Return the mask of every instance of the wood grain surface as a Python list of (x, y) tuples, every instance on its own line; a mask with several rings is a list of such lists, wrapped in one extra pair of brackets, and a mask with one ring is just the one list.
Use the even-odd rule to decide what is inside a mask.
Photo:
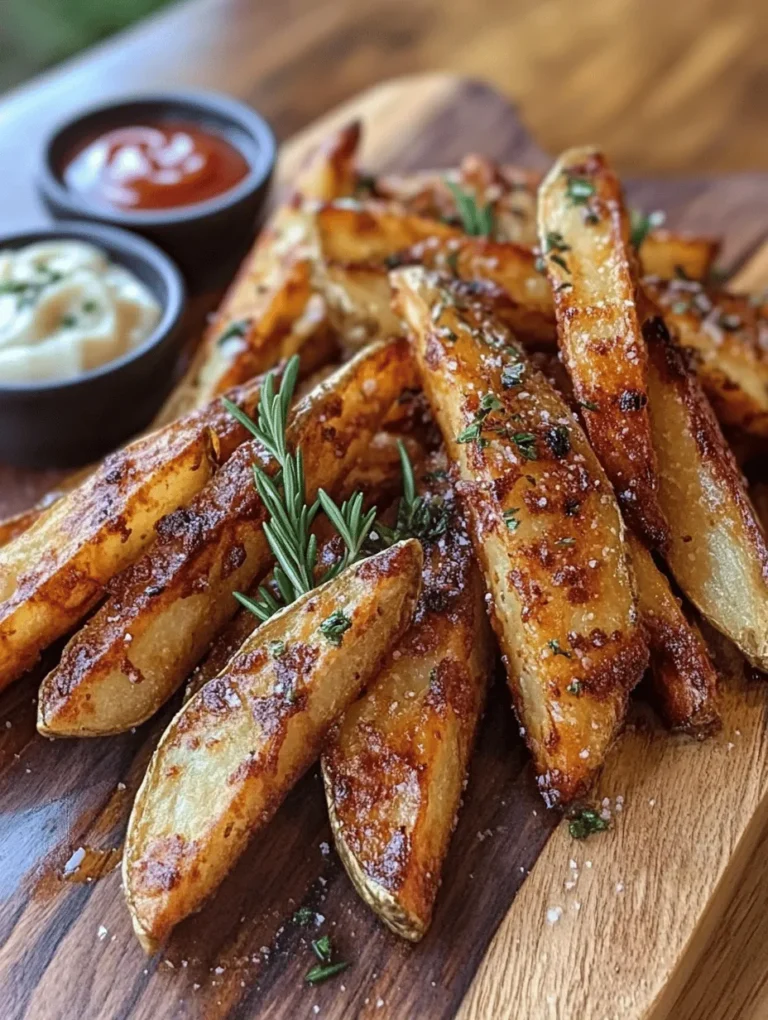
[[(169, 712), (124, 738), (54, 743), (34, 734), (35, 676), (11, 688), (0, 699), (0, 1009), (3, 1019), (191, 1017), (401, 1017), (630, 1018), (692, 1020), (765, 1016), (765, 993), (744, 992), (746, 978), (767, 972), (765, 952), (738, 953), (723, 931), (742, 928), (757, 941), (765, 930), (764, 913), (733, 898), (753, 849), (763, 840), (768, 772), (765, 734), (766, 688), (734, 675), (728, 683), (724, 731), (703, 746), (665, 735), (641, 705), (610, 760), (599, 788), (616, 813), (613, 831), (582, 844), (571, 840), (555, 815), (546, 812), (535, 790), (502, 686), (493, 693), (431, 932), (416, 949), (403, 945), (376, 923), (355, 896), (332, 851), (318, 777), (312, 773), (297, 787), (263, 837), (255, 842), (209, 907), (178, 928), (165, 952), (146, 961), (132, 937), (115, 870), (91, 882), (65, 878), (67, 862), (80, 847), (88, 852), (76, 878), (94, 877), (103, 862), (98, 853), (119, 847), (133, 794)], [(359, 112), (367, 121), (366, 163), (374, 170), (450, 164), (470, 148), (531, 165), (545, 160), (502, 99), (486, 87), (441, 75), (387, 85), (330, 118), (330, 123)], [(758, 243), (768, 230), (767, 180), (748, 177), (633, 184), (633, 201), (668, 208), (673, 224), (726, 233), (726, 262), (756, 276), (764, 259)], [(313, 932), (330, 932), (352, 967), (340, 979), (314, 990), (302, 983), (312, 962), (307, 931), (290, 920), (299, 905), (309, 905), (323, 920)], [(705, 951), (710, 987), (686, 979)], [(284, 170), (317, 133), (314, 129), (285, 150)], [(14, 498), (9, 474), (0, 477), (3, 499)], [(744, 888), (758, 891), (750, 875)]]

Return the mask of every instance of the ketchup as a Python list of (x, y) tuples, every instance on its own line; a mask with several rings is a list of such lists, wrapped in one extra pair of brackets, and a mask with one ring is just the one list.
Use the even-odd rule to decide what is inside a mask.
[(208, 200), (229, 190), (247, 175), (250, 166), (242, 153), (226, 140), (193, 124), (180, 122), (159, 123), (115, 128), (82, 145), (65, 161), (62, 178), (70, 190), (123, 210), (156, 210), (190, 205)]

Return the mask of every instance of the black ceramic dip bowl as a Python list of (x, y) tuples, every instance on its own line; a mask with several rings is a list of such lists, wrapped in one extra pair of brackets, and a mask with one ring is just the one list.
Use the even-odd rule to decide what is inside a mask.
[(120, 357), (74, 378), (30, 383), (10, 383), (0, 378), (0, 462), (29, 467), (72, 467), (85, 464), (111, 450), (146, 427), (169, 390), (182, 341), (182, 316), (186, 303), (184, 282), (176, 266), (163, 252), (145, 239), (118, 229), (98, 225), (61, 223), (50, 228), (0, 237), (0, 250), (20, 248), (43, 241), (66, 239), (87, 241), (104, 251), (111, 261), (129, 270), (154, 295), (162, 311), (156, 327), (140, 345)]
[[(268, 123), (250, 107), (227, 96), (207, 92), (173, 91), (118, 100), (83, 112), (54, 129), (45, 144), (39, 160), (37, 182), (40, 195), (55, 218), (96, 221), (134, 231), (154, 242), (172, 256), (194, 289), (213, 287), (225, 282), (233, 273), (253, 240), (264, 207), (275, 162), (276, 143)], [(212, 197), (163, 208), (127, 208), (114, 205), (77, 190), (67, 183), (67, 169), (80, 149), (113, 131), (142, 126), (185, 125), (227, 145), (244, 159), (243, 175), (237, 182)]]

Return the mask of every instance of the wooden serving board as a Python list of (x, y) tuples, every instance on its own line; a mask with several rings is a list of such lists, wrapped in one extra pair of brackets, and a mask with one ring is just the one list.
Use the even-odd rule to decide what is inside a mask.
[[(667, 735), (641, 704), (608, 762), (597, 796), (610, 798), (615, 820), (611, 831), (578, 843), (539, 799), (502, 683), (492, 693), (432, 927), (422, 944), (412, 948), (387, 932), (356, 897), (332, 848), (319, 777), (314, 771), (302, 781), (205, 910), (180, 926), (163, 952), (148, 961), (131, 934), (115, 864), (130, 805), (152, 749), (177, 703), (131, 735), (87, 741), (47, 741), (34, 732), (34, 702), (39, 673), (10, 688), (0, 699), (0, 1012), (1, 1020), (103, 1020), (193, 1017), (207, 1020), (292, 1017), (491, 1018), (589, 1020), (722, 1020), (739, 1012), (708, 1012), (695, 985), (676, 1001), (718, 921), (733, 914), (734, 891), (768, 820), (768, 688), (739, 678), (737, 668), (725, 688), (723, 733), (702, 745)], [(505, 100), (482, 84), (433, 75), (392, 82), (365, 94), (285, 146), (281, 169), (286, 175), (315, 138), (352, 115), (366, 124), (365, 158), (372, 171), (454, 165), (468, 150), (537, 167), (548, 163)], [(768, 176), (724, 178), (630, 184), (631, 200), (645, 208), (665, 208), (672, 225), (725, 236), (724, 267), (740, 267), (751, 284), (768, 283), (768, 259), (757, 250), (768, 231)], [(313, 960), (307, 940), (327, 931), (351, 967), (318, 989), (302, 981)], [(48, 476), (0, 469), (0, 513), (21, 508), (52, 483)], [(319, 926), (305, 929), (291, 919), (300, 905), (316, 910)], [(721, 959), (737, 964), (732, 945), (720, 946)], [(85, 858), (72, 877), (65, 876), (73, 856)]]

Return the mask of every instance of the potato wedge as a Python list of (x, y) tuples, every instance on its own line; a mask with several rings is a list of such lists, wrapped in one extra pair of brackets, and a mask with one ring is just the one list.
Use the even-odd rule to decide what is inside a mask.
[(156, 424), (163, 424), (271, 367), (303, 348), (319, 363), (320, 350), (330, 353), (335, 345), (327, 324), (323, 302), (312, 288), (307, 226), (302, 207), (306, 201), (331, 200), (351, 193), (355, 185), (355, 161), (360, 135), (360, 124), (354, 121), (324, 142), (310, 157), (306, 166), (300, 171), (290, 198), (276, 210), (246, 259), (186, 371), (156, 419)]
[[(136, 558), (155, 537), (155, 525), (164, 516), (184, 506), (208, 483), (215, 464), (226, 461), (248, 433), (217, 402), (133, 443), (107, 458), (96, 472), (46, 510), (33, 525), (0, 550), (0, 688), (19, 676), (35, 662), (43, 649), (73, 628), (105, 593), (105, 585)], [(256, 407), (262, 385), (258, 379), (231, 394), (236, 403), (250, 414)]]
[(638, 605), (642, 622), (646, 628), (651, 652), (651, 669), (655, 698), (664, 721), (671, 729), (680, 730), (702, 739), (720, 727), (720, 718), (717, 703), (718, 675), (708, 653), (706, 644), (695, 624), (687, 619), (665, 576), (654, 563), (653, 558), (641, 541), (629, 532), (628, 541), (638, 594)]
[(571, 801), (588, 789), (623, 721), (628, 695), (645, 670), (649, 655), (639, 623), (621, 516), (609, 483), (578, 422), (559, 395), (533, 367), (510, 335), (468, 288), (414, 267), (391, 273), (398, 310), (410, 327), (424, 387), (451, 458), (459, 464), (462, 498), (470, 517), (474, 547), (492, 597), (491, 620), (501, 645), (517, 712), (537, 768), (539, 785), (549, 805)]
[[(357, 491), (362, 491), (366, 497), (365, 508), (386, 506), (401, 488), (401, 462), (396, 437), (385, 432), (378, 432), (366, 450), (364, 459), (355, 464), (339, 486), (336, 500), (341, 501), (348, 499)], [(209, 680), (218, 675), (234, 653), (259, 624), (258, 618), (248, 610), (242, 608), (217, 636), (204, 658), (194, 670), (185, 689), (185, 700), (189, 699)], [(314, 533), (318, 535), (318, 579), (338, 557), (340, 540), (324, 516), (315, 523)], [(409, 452), (412, 463), (418, 463), (423, 457), (423, 451), (414, 451), (414, 445), (411, 441)], [(269, 581), (259, 576), (247, 593), (255, 597), (259, 584), (271, 582), (271, 574)]]
[(397, 334), (401, 326), (392, 312), (386, 271), (398, 265), (419, 264), (440, 269), (466, 280), (484, 280), (499, 286), (511, 298), (504, 313), (511, 327), (534, 341), (553, 342), (556, 337), (551, 291), (545, 276), (536, 269), (536, 258), (530, 250), (513, 244), (497, 243), (484, 238), (468, 237), (459, 230), (427, 218), (399, 213), (396, 209), (373, 203), (355, 208), (327, 203), (314, 214), (319, 258), (319, 285), (325, 295), (334, 324), (346, 337), (357, 336), (358, 343), (371, 336)]
[(445, 482), (430, 481), (430, 472), (447, 467), (444, 455), (431, 459), (418, 490), (428, 498), (441, 498), (450, 516), (446, 532), (436, 540), (425, 543), (423, 587), (411, 628), (363, 697), (349, 707), (325, 746), (321, 760), (329, 814), (337, 850), (358, 893), (390, 929), (405, 938), (417, 942), (429, 928), (444, 861), (454, 827), (494, 657), (494, 644), (484, 606), (485, 590), (455, 498)]
[(699, 283), (685, 279), (676, 279), (667, 283), (646, 280), (643, 285), (661, 310), (666, 323), (683, 347), (691, 353), (694, 368), (704, 390), (721, 424), (763, 439), (768, 438), (768, 354), (760, 344), (758, 311), (746, 298), (724, 292), (707, 292)]
[(658, 501), (658, 477), (647, 404), (647, 355), (636, 308), (633, 257), (628, 240), (628, 222), (619, 182), (602, 155), (592, 148), (578, 148), (563, 153), (544, 180), (539, 193), (539, 240), (554, 294), (560, 346), (580, 404), (590, 441), (615, 489), (628, 520), (650, 546), (663, 548), (668, 539), (668, 529)]
[[(182, 708), (163, 735), (138, 793), (128, 826), (123, 863), (123, 884), (135, 931), (143, 947), (151, 953), (179, 921), (198, 909), (231, 869), (252, 836), (267, 824), (292, 786), (316, 759), (329, 728), (379, 669), (384, 656), (408, 628), (418, 596), (423, 558), (420, 543), (411, 539), (349, 568), (337, 578), (302, 597), (266, 622), (248, 639), (222, 671)], [(339, 617), (345, 630), (329, 630), (328, 621)]]
[(734, 642), (754, 666), (768, 670), (768, 548), (735, 460), (696, 378), (688, 370), (681, 351), (673, 341), (661, 316), (651, 307), (646, 311), (643, 331), (649, 350), (649, 405), (653, 439), (658, 458), (660, 503), (669, 525), (670, 539), (665, 555), (677, 583), (694, 606), (718, 629)]
[[(270, 463), (256, 440), (245, 443), (190, 505), (159, 523), (157, 542), (127, 571), (115, 581), (110, 598), (66, 647), (58, 666), (44, 679), (39, 693), (38, 730), (50, 736), (92, 736), (125, 731), (150, 717), (185, 680), (215, 635), (239, 608), (232, 594), (268, 571), (272, 558), (262, 527), (266, 512), (253, 486), (253, 463)], [(393, 400), (415, 380), (412, 360), (406, 342), (396, 341), (370, 348), (323, 383), (296, 406), (287, 434), (290, 443), (303, 449), (309, 498), (321, 487), (331, 490), (367, 447)]]
[(648, 232), (641, 244), (638, 252), (642, 274), (657, 277), (663, 280), (675, 280), (681, 275), (692, 281), (704, 281), (709, 277), (720, 248), (720, 242), (716, 238), (683, 234), (660, 228)]

